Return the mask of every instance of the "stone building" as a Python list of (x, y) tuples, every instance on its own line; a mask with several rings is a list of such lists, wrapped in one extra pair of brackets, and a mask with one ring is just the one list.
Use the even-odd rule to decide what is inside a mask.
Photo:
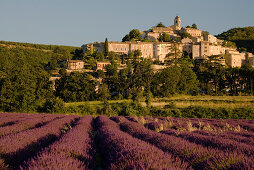
[(67, 69), (70, 70), (79, 70), (84, 69), (84, 62), (81, 60), (67, 60)]
[(147, 31), (143, 31), (143, 35), (142, 36), (143, 38), (147, 38), (148, 40), (157, 41), (161, 34), (166, 33), (164, 34), (168, 34), (171, 38), (180, 38), (179, 33), (179, 32), (181, 29), (181, 20), (179, 16), (176, 16), (174, 20), (174, 25), (173, 25), (166, 27), (154, 27), (151, 29)]
[(106, 66), (112, 64), (108, 61), (98, 61), (97, 63), (96, 70), (101, 70), (105, 71), (106, 67)]
[(225, 60), (226, 60), (227, 65), (234, 67), (240, 67), (247, 62), (246, 61), (245, 53), (239, 53), (238, 51), (234, 50), (226, 50)]
[[(207, 59), (211, 56), (219, 56), (221, 63), (226, 64), (233, 67), (237, 67), (241, 66), (245, 62), (250, 62), (253, 66), (253, 57), (247, 57), (245, 58), (243, 54), (239, 53), (235, 48), (231, 48), (222, 46), (224, 40), (219, 40), (214, 36), (209, 34), (205, 35), (202, 35), (202, 30), (191, 28), (181, 28), (181, 20), (179, 16), (176, 16), (174, 20), (174, 25), (166, 27), (154, 27), (147, 31), (142, 31), (142, 37), (154, 41), (152, 42), (141, 42), (137, 41), (131, 42), (108, 42), (108, 51), (115, 52), (121, 54), (128, 54), (136, 50), (140, 50), (142, 54), (141, 58), (149, 58), (153, 60), (158, 60), (164, 62), (166, 56), (171, 52), (172, 42), (157, 42), (160, 35), (164, 33), (169, 35), (172, 38), (180, 38), (180, 34), (185, 32), (190, 34), (193, 38), (187, 38), (183, 39), (178, 43), (178, 47), (181, 52), (186, 52), (191, 55), (193, 59)], [(99, 43), (97, 42), (83, 45), (82, 48), (85, 53), (88, 50), (100, 52), (104, 52), (104, 42)]]

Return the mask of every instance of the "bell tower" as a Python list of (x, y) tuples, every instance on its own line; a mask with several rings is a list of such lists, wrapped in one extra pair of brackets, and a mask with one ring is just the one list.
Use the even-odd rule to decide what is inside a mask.
[(174, 20), (174, 25), (177, 30), (180, 30), (181, 28), (181, 20), (179, 16), (176, 16)]

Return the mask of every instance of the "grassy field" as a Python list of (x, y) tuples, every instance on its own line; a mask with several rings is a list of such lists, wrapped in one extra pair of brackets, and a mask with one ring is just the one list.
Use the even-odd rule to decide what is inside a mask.
[[(173, 96), (175, 97), (165, 98), (154, 98), (152, 102), (152, 106), (157, 107), (163, 107), (168, 104), (173, 103), (176, 107), (177, 108), (185, 108), (191, 106), (200, 106), (204, 107), (217, 108), (221, 107), (225, 108), (229, 108), (250, 107), (254, 107), (254, 96)], [(94, 106), (98, 106), (102, 105), (102, 101), (88, 101), (86, 102), (78, 102), (68, 103), (64, 104), (68, 107), (69, 106), (90, 105)], [(111, 104), (116, 103), (131, 102), (131, 100), (110, 100), (109, 103)], [(145, 102), (141, 101), (142, 106), (145, 106)]]
[[(103, 102), (101, 101), (87, 101), (85, 102), (77, 102), (65, 103), (65, 105), (66, 107), (71, 106), (87, 105), (98, 106), (103, 104)], [(131, 102), (131, 100), (109, 100), (108, 102), (111, 104), (116, 103)]]

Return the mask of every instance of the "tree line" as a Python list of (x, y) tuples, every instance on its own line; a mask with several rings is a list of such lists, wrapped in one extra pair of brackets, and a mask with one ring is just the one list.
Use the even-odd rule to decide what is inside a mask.
[[(52, 70), (59, 66), (57, 62), (66, 59), (63, 54), (52, 51), (47, 52), (34, 49), (28, 49), (19, 47), (13, 48), (3, 47), (0, 47), (0, 110), (4, 111), (27, 112), (53, 112), (59, 107), (63, 107), (64, 102), (73, 102), (95, 100), (102, 100), (107, 106), (107, 100), (112, 99), (131, 99), (134, 101), (144, 100), (149, 107), (152, 97), (169, 97), (177, 94), (200, 95), (206, 94), (209, 95), (254, 95), (254, 68), (247, 64), (239, 68), (224, 67), (218, 63), (207, 60), (197, 60), (193, 61), (187, 54), (181, 54), (181, 57), (173, 57), (176, 55), (180, 55), (176, 50), (174, 54), (169, 55), (166, 63), (167, 67), (160, 70), (153, 70), (154, 61), (140, 58), (141, 54), (137, 51), (125, 58), (121, 56), (112, 54), (113, 57), (109, 58), (111, 64), (106, 66), (106, 72), (100, 70), (88, 73), (73, 72), (68, 75), (64, 69), (59, 70), (61, 78), (55, 82), (55, 92), (52, 88), (52, 84), (49, 80)], [(74, 58), (80, 54), (80, 49), (76, 49), (68, 54)], [(119, 70), (119, 61), (126, 64), (125, 68)], [(93, 56), (83, 55), (88, 58)], [(101, 79), (101, 83), (97, 82)]]

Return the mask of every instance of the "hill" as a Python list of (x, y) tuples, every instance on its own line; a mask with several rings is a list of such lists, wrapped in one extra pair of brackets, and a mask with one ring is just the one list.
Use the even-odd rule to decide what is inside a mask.
[(240, 49), (244, 49), (244, 48), (249, 52), (250, 52), (254, 53), (254, 27), (244, 27), (242, 28), (234, 28), (222, 33), (218, 35), (217, 34), (217, 38), (222, 39), (229, 41), (235, 42), (238, 48)]
[(33, 49), (39, 50), (45, 52), (52, 52), (56, 54), (63, 55), (66, 57), (71, 55), (75, 50), (81, 48), (79, 47), (68, 46), (58, 45), (53, 45), (35, 44), (30, 43), (14, 42), (4, 41), (0, 41), (0, 46), (4, 46), (10, 48), (22, 48), (26, 50), (35, 50)]

